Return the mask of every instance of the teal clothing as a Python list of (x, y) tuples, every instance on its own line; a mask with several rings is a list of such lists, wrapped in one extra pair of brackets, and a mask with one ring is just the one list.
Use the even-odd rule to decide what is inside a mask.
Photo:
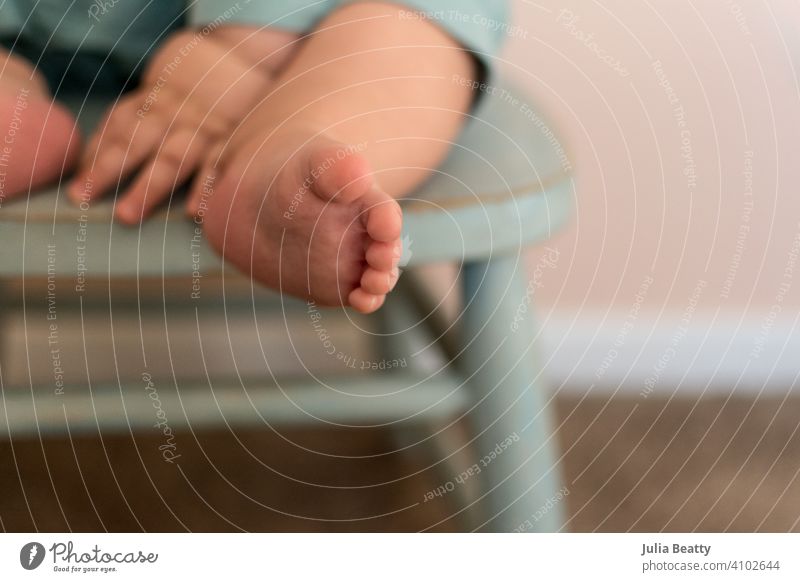
[(101, 55), (108, 58), (108, 65), (131, 71), (141, 68), (147, 56), (166, 35), (185, 24), (186, 1), (181, 0), (0, 0), (0, 36), (6, 46), (15, 45), (30, 58), (31, 53), (46, 55)]
[[(38, 0), (0, 0), (0, 42), (37, 63), (51, 84), (71, 83), (101, 85), (105, 83), (130, 84), (141, 70), (150, 54), (167, 35), (179, 28), (188, 26), (209, 30), (225, 24), (244, 24), (279, 27), (302, 33), (310, 30), (326, 15), (350, 0)], [(482, 62), (488, 72), (492, 67), (492, 59), (509, 30), (507, 0), (399, 0), (394, 3), (408, 10), (408, 18), (423, 18), (436, 22)]]
[[(408, 18), (424, 18), (437, 23), (481, 60), (488, 68), (491, 64), (491, 60), (510, 31), (508, 0), (394, 0), (393, 4), (407, 8)], [(275, 26), (301, 32), (310, 30), (316, 22), (335, 9), (352, 2), (348, 0), (255, 0), (236, 2), (232, 0), (196, 0), (188, 13), (190, 25), (201, 25), (218, 20), (267, 26)]]

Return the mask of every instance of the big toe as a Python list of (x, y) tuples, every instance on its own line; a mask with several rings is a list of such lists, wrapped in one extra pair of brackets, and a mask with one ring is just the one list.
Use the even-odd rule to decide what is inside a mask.
[(363, 210), (362, 221), (370, 238), (374, 241), (391, 244), (399, 241), (402, 229), (403, 218), (401, 209), (397, 201), (384, 192), (375, 187), (362, 198)]

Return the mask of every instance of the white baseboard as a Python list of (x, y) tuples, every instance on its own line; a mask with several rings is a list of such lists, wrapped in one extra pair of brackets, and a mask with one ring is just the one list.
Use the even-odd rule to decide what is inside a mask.
[(542, 316), (545, 372), (553, 388), (582, 392), (591, 387), (598, 391), (669, 395), (677, 389), (684, 393), (698, 394), (704, 392), (728, 393), (733, 390), (746, 394), (782, 395), (800, 380), (800, 326), (792, 313), (779, 314), (772, 320), (761, 313), (759, 318), (729, 313), (716, 319), (697, 313), (685, 327), (681, 328), (680, 315), (671, 314), (658, 319), (656, 314), (640, 313), (635, 321), (626, 320), (626, 313), (611, 313), (604, 321), (602, 314), (572, 314), (551, 312)]

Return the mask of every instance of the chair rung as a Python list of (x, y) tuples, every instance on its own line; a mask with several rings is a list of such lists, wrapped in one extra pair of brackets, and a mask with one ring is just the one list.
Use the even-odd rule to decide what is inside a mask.
[(184, 382), (177, 391), (171, 380), (143, 381), (137, 384), (95, 386), (91, 389), (67, 386), (61, 394), (5, 388), (0, 401), (0, 438), (12, 437), (65, 436), (68, 427), (71, 435), (112, 431), (119, 432), (139, 431), (157, 434), (166, 426), (173, 430), (190, 426), (194, 429), (231, 426), (298, 425), (325, 427), (336, 426), (380, 426), (402, 422), (413, 422), (451, 416), (465, 410), (466, 398), (460, 383), (454, 377), (442, 374), (428, 379), (388, 372), (379, 376), (344, 380), (340, 377), (326, 381), (329, 387), (309, 379), (265, 386), (263, 381), (254, 386), (243, 387), (235, 382), (221, 383), (215, 382), (212, 389), (198, 382), (188, 385)]

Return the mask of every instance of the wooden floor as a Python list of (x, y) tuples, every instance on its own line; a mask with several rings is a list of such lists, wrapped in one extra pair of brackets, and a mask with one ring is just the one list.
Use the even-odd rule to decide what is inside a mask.
[[(415, 531), (420, 530), (453, 531), (463, 527), (450, 517), (457, 500), (447, 497), (424, 503), (425, 493), (442, 482), (442, 474), (426, 468), (423, 459), (392, 453), (396, 444), (384, 432), (289, 432), (252, 431), (180, 433), (176, 441), (180, 464), (164, 463), (158, 450), (161, 440), (150, 437), (1, 442), (0, 447), (0, 518), (4, 531), (58, 530), (89, 531)], [(800, 399), (744, 399), (660, 400), (652, 396), (647, 399), (629, 397), (610, 401), (604, 398), (562, 398), (559, 403), (566, 495), (571, 531), (688, 531), (797, 531), (800, 518), (800, 437), (797, 432), (800, 415)]]

